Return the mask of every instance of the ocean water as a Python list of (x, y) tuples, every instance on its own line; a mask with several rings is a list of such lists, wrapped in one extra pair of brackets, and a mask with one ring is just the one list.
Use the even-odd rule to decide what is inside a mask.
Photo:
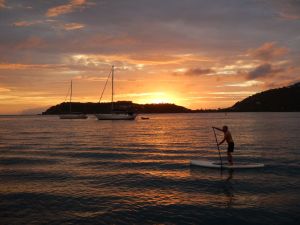
[[(0, 225), (23, 224), (180, 224), (254, 224), (277, 225), (299, 224), (300, 214), (300, 113), (208, 113), (206, 114), (159, 114), (147, 115), (150, 120), (122, 121), (98, 121), (91, 115), (88, 120), (61, 120), (56, 116), (0, 116)], [(226, 170), (198, 168), (189, 165), (190, 159), (202, 159), (219, 160), (212, 126), (219, 126), (228, 125), (236, 144), (234, 155), (234, 162), (257, 162), (266, 164), (265, 168), (246, 170)], [(222, 155), (226, 161), (226, 144), (222, 148)], [(222, 134), (218, 132), (218, 139), (222, 139)]]

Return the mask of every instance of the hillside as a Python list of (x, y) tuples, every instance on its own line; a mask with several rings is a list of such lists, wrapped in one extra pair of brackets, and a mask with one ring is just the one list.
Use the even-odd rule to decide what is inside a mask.
[(300, 82), (293, 85), (281, 88), (272, 89), (259, 93), (253, 95), (248, 97), (241, 101), (236, 103), (231, 107), (225, 110), (239, 112), (289, 112), (300, 111)]

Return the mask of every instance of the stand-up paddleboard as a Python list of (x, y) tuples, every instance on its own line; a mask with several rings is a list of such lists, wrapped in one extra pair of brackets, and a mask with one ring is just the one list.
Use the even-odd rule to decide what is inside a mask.
[(261, 168), (265, 166), (264, 164), (258, 163), (235, 163), (232, 165), (231, 165), (227, 163), (223, 163), (222, 165), (222, 167), (220, 162), (207, 161), (201, 160), (191, 160), (190, 163), (191, 165), (203, 167), (210, 168), (219, 168), (234, 169), (246, 169)]

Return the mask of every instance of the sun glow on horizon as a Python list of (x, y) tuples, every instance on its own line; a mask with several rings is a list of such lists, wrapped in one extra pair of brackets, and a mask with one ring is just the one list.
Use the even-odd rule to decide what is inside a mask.
[(169, 98), (154, 98), (152, 99), (151, 100), (150, 98), (149, 103), (154, 104), (170, 103), (174, 103), (174, 101), (173, 101)]
[(179, 98), (175, 95), (170, 93), (162, 92), (156, 92), (156, 93), (152, 95), (144, 96), (141, 98), (137, 99), (133, 99), (133, 101), (142, 104), (158, 104), (169, 103), (180, 104), (180, 102)]

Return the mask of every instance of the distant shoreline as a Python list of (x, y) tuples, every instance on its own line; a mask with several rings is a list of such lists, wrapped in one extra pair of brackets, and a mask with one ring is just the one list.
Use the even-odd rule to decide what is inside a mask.
[[(174, 112), (176, 113), (169, 112), (171, 113), (139, 113), (139, 115), (149, 115), (162, 114), (160, 115), (167, 114), (201, 114), (220, 113), (229, 113), (227, 114), (236, 113), (300, 113), (299, 111), (265, 111), (253, 112), (249, 111), (239, 112), (231, 111), (225, 112), (218, 111), (214, 112), (194, 112), (178, 113)], [(62, 115), (62, 114), (24, 114), (0, 114), (0, 117), (31, 117), (40, 116), (40, 117), (53, 116), (51, 117)], [(92, 113), (86, 115), (90, 116), (94, 116), (93, 112)]]
[[(241, 101), (236, 102), (233, 106), (227, 108), (211, 109), (200, 109), (192, 110), (185, 107), (169, 103), (153, 104), (139, 104), (128, 101), (119, 101), (114, 103), (114, 109), (120, 111), (135, 112), (140, 114), (157, 113), (206, 113), (229, 112), (300, 112), (300, 82), (299, 82), (292, 85), (285, 87), (267, 90), (253, 95), (246, 98)], [(79, 112), (87, 114), (104, 113), (111, 113), (111, 103), (78, 103), (74, 102), (72, 105), (72, 112)], [(51, 107), (41, 114), (57, 114), (57, 115), (70, 113), (70, 103), (66, 102)]]
[[(139, 114), (149, 114), (172, 113), (220, 113), (243, 112), (300, 112), (300, 82), (286, 87), (272, 89), (255, 94), (235, 103), (233, 106), (227, 108), (211, 109), (197, 109), (193, 110), (185, 107), (169, 103), (151, 104), (139, 104), (128, 101), (122, 101), (114, 102), (114, 110), (120, 111), (135, 112)], [(111, 103), (94, 103), (90, 102), (84, 103), (76, 102), (72, 102), (72, 112), (78, 112), (88, 114), (107, 113), (111, 113)], [(38, 114), (4, 114), (0, 116), (18, 116), (51, 115), (55, 115), (70, 114), (70, 102), (64, 102), (57, 105), (52, 106), (45, 111)]]

